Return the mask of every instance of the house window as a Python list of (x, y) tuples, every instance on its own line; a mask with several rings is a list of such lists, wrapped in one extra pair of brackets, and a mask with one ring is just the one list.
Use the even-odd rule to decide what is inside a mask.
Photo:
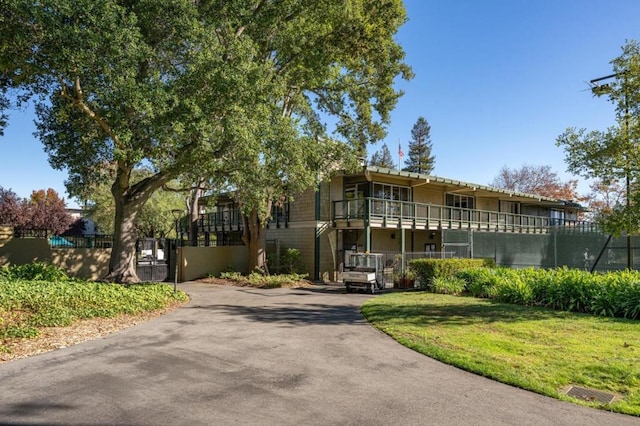
[(500, 201), (500, 207), (499, 211), (502, 213), (516, 214), (520, 214), (521, 211), (519, 202), (507, 201)]
[(560, 210), (556, 210), (552, 209), (551, 211), (550, 209), (550, 216), (552, 224), (556, 224), (555, 225), (559, 224), (563, 222), (565, 218), (565, 212)]
[(475, 199), (473, 196), (469, 196), (449, 193), (446, 196), (446, 206), (467, 209), (475, 209)]
[(366, 184), (361, 183), (359, 184), (352, 184), (345, 186), (345, 199), (349, 201), (354, 200), (363, 199), (365, 195)]
[(411, 192), (409, 187), (405, 187), (386, 184), (378, 183), (374, 183), (374, 191), (373, 195), (375, 199), (376, 198), (397, 201), (411, 201)]
[(367, 187), (367, 183), (358, 183), (356, 184), (350, 184), (345, 187), (345, 202), (343, 206), (344, 212), (342, 213), (348, 216), (361, 216), (364, 212), (364, 199)]

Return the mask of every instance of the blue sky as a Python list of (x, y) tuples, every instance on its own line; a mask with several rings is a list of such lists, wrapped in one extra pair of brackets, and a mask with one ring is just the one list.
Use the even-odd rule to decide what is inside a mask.
[[(555, 146), (556, 137), (568, 127), (603, 129), (614, 124), (614, 107), (604, 99), (594, 98), (588, 89), (588, 81), (611, 73), (610, 61), (620, 53), (625, 40), (640, 40), (640, 1), (633, 0), (405, 0), (409, 21), (398, 33), (397, 39), (406, 51), (406, 61), (414, 70), (415, 78), (408, 82), (398, 80), (398, 87), (405, 91), (392, 115), (386, 142), (395, 158), (400, 142), (406, 157), (411, 128), (420, 115), (425, 117), (431, 126), (431, 139), (436, 160), (434, 175), (481, 184), (489, 184), (504, 165), (517, 169), (524, 164), (549, 166), (565, 180), (572, 178), (566, 171), (563, 150)], [(35, 129), (31, 110), (13, 112), (4, 137), (0, 137), (2, 160), (0, 171), (0, 186), (10, 188), (20, 196), (27, 197), (33, 190), (52, 188), (67, 198), (64, 186), (66, 173), (51, 169), (40, 142), (32, 136)], [(370, 154), (383, 146), (381, 142), (369, 148)], [(588, 192), (587, 182), (580, 184), (580, 192)]]

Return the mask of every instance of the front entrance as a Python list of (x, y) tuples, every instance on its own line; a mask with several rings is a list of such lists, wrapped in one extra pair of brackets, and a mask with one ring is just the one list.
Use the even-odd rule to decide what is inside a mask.
[(161, 239), (145, 238), (137, 240), (136, 245), (136, 253), (137, 265), (136, 270), (139, 279), (144, 282), (163, 282), (169, 280), (169, 261), (172, 260), (172, 255), (175, 251), (171, 250), (170, 239)]

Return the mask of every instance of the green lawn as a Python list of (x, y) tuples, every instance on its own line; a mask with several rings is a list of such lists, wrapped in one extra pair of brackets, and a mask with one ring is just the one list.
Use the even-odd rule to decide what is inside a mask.
[[(496, 303), (481, 299), (425, 293), (393, 293), (371, 299), (363, 305), (362, 312), (373, 325), (391, 336), (402, 344), (428, 356), (463, 369), (500, 381), (549, 396), (623, 413), (640, 416), (640, 322)], [(610, 405), (579, 401), (563, 394), (560, 390), (570, 385), (583, 386), (620, 395), (621, 399)]]

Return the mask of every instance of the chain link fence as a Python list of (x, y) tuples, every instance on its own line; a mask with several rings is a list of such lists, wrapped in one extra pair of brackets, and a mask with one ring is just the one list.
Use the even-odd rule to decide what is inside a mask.
[[(626, 269), (628, 265), (627, 246), (628, 241), (626, 236), (614, 237), (595, 231), (583, 231), (556, 227), (547, 229), (545, 233), (513, 233), (466, 230), (443, 230), (443, 248), (457, 247), (458, 257), (493, 258), (497, 265), (519, 268), (526, 267), (552, 268), (565, 266), (571, 268), (601, 271)], [(633, 270), (640, 263), (640, 237), (633, 236), (629, 239)], [(465, 247), (469, 256), (464, 256)]]

